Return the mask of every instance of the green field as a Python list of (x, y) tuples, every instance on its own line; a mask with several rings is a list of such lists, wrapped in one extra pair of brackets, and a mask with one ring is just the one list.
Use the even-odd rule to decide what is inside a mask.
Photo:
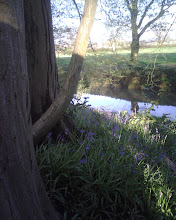
[[(176, 63), (176, 46), (166, 46), (168, 47), (154, 48), (141, 48), (139, 52), (139, 64), (142, 64), (147, 65), (151, 63), (153, 63), (163, 65), (175, 65)], [(128, 64), (130, 59), (130, 50), (128, 49), (119, 49), (114, 53), (110, 51), (102, 51), (93, 53), (88, 51), (84, 62), (84, 66), (88, 65), (89, 63), (98, 65), (99, 66), (106, 64), (108, 65), (113, 64)], [(66, 55), (61, 54), (57, 59), (57, 64), (61, 66), (65, 69), (67, 68), (70, 60), (70, 55)]]

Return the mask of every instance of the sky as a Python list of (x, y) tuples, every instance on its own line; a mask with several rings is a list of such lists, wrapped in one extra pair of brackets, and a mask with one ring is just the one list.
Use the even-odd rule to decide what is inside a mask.
[[(109, 39), (109, 33), (105, 27), (105, 26), (102, 21), (96, 20), (95, 20), (93, 25), (90, 37), (92, 41), (93, 42), (97, 42), (102, 43)], [(141, 40), (148, 40), (153, 38), (153, 39), (155, 38), (155, 34), (151, 31), (147, 31), (141, 36)], [(171, 38), (176, 39), (176, 22), (173, 26), (174, 31), (173, 29), (172, 33), (169, 33), (170, 37)], [(122, 38), (127, 41), (131, 41), (131, 31), (130, 31), (124, 34), (126, 35)], [(176, 6), (172, 6), (170, 9), (171, 14), (176, 12)], [(170, 24), (172, 23), (176, 15), (172, 18), (169, 18), (168, 20)], [(98, 11), (97, 13), (98, 13), (102, 14)]]
[[(97, 19), (95, 19), (90, 36), (92, 43), (98, 43), (101, 48), (101, 45), (107, 41), (109, 37), (110, 31), (107, 30), (104, 25), (103, 20)], [(79, 19), (66, 19), (68, 20), (64, 20), (64, 24), (66, 23), (69, 27), (69, 25), (72, 26), (79, 27), (80, 22)], [(155, 36), (153, 32), (148, 32), (148, 31), (142, 35), (141, 40), (152, 40)], [(125, 35), (121, 38), (125, 41), (131, 41), (131, 31), (129, 31), (125, 33)], [(100, 18), (102, 19), (103, 16), (100, 11), (98, 7), (97, 9), (98, 9), (96, 13), (96, 18)], [(174, 38), (175, 38), (176, 34), (176, 23), (175, 25), (174, 32), (171, 34), (169, 35)], [(176, 12), (176, 6), (174, 6), (169, 10), (172, 12)], [(171, 19), (168, 21), (172, 23), (172, 20)], [(59, 22), (58, 22), (59, 24), (61, 23)]]
[(101, 21), (95, 21), (92, 28), (90, 36), (92, 42), (97, 42), (102, 43), (108, 40), (109, 36), (109, 34), (104, 25)]

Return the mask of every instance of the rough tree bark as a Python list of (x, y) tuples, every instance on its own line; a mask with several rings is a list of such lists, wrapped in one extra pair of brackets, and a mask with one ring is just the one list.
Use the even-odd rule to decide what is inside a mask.
[(52, 220), (59, 219), (48, 199), (40, 176), (35, 157), (32, 135), (32, 127), (30, 113), (30, 104), (29, 85), (27, 67), (27, 60), (25, 44), (23, 0), (0, 0), (0, 43), (1, 47), (0, 54), (0, 132), (0, 217), (2, 220), (13, 219), (23, 220), (24, 219), (50, 219)]
[(57, 70), (55, 53), (53, 33), (51, 11), (50, 0), (24, 0), (25, 24), (26, 35), (27, 57), (28, 71), (30, 79), (31, 108), (32, 121), (33, 123), (38, 120), (41, 116), (48, 108), (52, 103), (55, 98), (58, 91), (58, 87)]
[(64, 112), (65, 112), (73, 96), (76, 91), (80, 75), (81, 70), (87, 47), (90, 33), (92, 25), (94, 20), (96, 9), (97, 4), (97, 0), (86, 0), (85, 3), (84, 10), (79, 29), (75, 46), (68, 70), (67, 76), (63, 84), (63, 86), (53, 103), (48, 109), (41, 117), (39, 120), (34, 123), (33, 128), (33, 133), (34, 141), (35, 143), (39, 143), (42, 138), (49, 132), (62, 117)]
[(131, 52), (131, 61), (135, 63), (137, 63), (138, 59), (139, 47), (139, 37), (137, 23), (137, 18), (138, 12), (137, 5), (137, 1), (134, 1), (132, 5), (131, 12), (130, 10), (131, 14), (131, 23), (132, 35)]

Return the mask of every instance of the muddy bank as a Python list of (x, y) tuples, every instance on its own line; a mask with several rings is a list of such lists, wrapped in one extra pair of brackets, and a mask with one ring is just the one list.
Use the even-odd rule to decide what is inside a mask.
[(87, 88), (96, 87), (107, 87), (119, 89), (128, 89), (145, 90), (168, 91), (172, 92), (176, 91), (176, 66), (170, 66), (172, 67), (164, 66), (148, 67), (144, 67), (136, 66), (136, 67), (128, 65), (119, 65), (117, 66), (112, 68), (110, 72), (108, 72), (106, 68), (102, 68), (101, 71), (97, 70), (90, 74), (90, 72), (87, 72), (85, 76), (84, 74), (81, 81)]

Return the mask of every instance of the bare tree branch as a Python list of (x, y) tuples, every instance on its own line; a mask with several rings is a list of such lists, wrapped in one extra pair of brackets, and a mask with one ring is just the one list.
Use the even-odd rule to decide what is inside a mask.
[(145, 17), (150, 7), (154, 2), (154, 0), (152, 0), (147, 6), (145, 9), (144, 13), (143, 14), (137, 27), (140, 28)]
[(80, 12), (77, 4), (75, 0), (72, 0), (75, 6), (79, 16), (81, 22), (81, 20), (82, 16)]
[(174, 24), (176, 20), (176, 16), (175, 16), (172, 22), (165, 35), (162, 41), (162, 45), (163, 44), (169, 32)]
[[(148, 27), (149, 27), (156, 21), (163, 16), (166, 11), (172, 6), (176, 3), (175, 1), (171, 1), (171, 2), (167, 4), (166, 1), (167, 0), (163, 0), (162, 2), (160, 11), (158, 15), (153, 19), (146, 24), (139, 34), (139, 39), (144, 32), (145, 32)], [(138, 26), (138, 28), (140, 28), (142, 24), (144, 17), (145, 19), (146, 14), (150, 7), (154, 2), (154, 0), (152, 0), (148, 6), (146, 8), (143, 15), (142, 16)], [(166, 7), (165, 9), (163, 8)]]
[(125, 1), (130, 12), (131, 12), (132, 8), (130, 4), (129, 0), (125, 0)]
[(144, 32), (145, 32), (148, 27), (149, 27), (156, 21), (164, 15), (165, 11), (163, 8), (162, 8), (158, 15), (153, 19), (146, 24), (139, 34), (139, 39), (141, 37)]

